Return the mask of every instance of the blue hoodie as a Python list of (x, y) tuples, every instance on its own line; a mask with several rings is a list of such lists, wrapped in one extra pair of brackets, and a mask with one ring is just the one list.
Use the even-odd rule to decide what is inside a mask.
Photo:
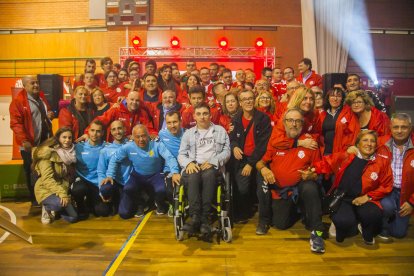
[(118, 166), (126, 159), (131, 161), (134, 169), (138, 174), (145, 175), (152, 175), (163, 171), (164, 160), (171, 173), (179, 173), (179, 168), (178, 163), (174, 156), (170, 152), (163, 143), (154, 141), (149, 142), (146, 149), (142, 149), (136, 145), (134, 141), (132, 141), (121, 146), (111, 158), (108, 167), (107, 176), (115, 178), (117, 169)]
[(158, 135), (160, 140), (168, 149), (174, 156), (176, 158), (177, 158), (180, 146), (181, 140), (183, 136), (184, 132), (184, 129), (182, 128), (180, 133), (179, 136), (176, 136), (172, 135), (168, 129), (162, 129), (159, 133)]
[[(100, 153), (98, 166), (97, 170), (98, 176), (98, 183), (101, 183), (103, 179), (107, 177), (107, 171), (109, 163), (111, 158), (115, 153), (121, 146), (128, 142), (126, 138), (121, 144), (115, 143), (108, 144), (102, 149)], [(116, 171), (116, 174), (114, 179), (118, 184), (125, 185), (129, 178), (132, 171), (132, 163), (128, 160), (124, 160), (121, 164), (120, 169)]]
[(88, 181), (99, 187), (98, 176), (97, 170), (100, 152), (105, 146), (105, 142), (95, 146), (93, 146), (88, 142), (77, 143), (75, 146), (76, 156), (77, 161), (76, 164), (76, 171), (79, 176)]

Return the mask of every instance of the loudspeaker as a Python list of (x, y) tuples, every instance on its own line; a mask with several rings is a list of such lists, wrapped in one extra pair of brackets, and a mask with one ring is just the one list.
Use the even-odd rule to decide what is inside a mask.
[(40, 90), (44, 92), (46, 98), (55, 114), (58, 114), (59, 101), (62, 100), (63, 94), (63, 78), (61, 75), (55, 74), (39, 74), (38, 77), (39, 82)]
[(348, 75), (347, 73), (327, 73), (322, 76), (322, 88), (325, 94), (329, 89), (330, 89), (334, 87), (335, 84), (341, 84), (345, 90), (346, 88), (346, 83)]

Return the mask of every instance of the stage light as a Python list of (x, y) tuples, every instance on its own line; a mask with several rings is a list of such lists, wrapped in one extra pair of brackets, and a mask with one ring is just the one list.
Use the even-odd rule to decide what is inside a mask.
[(228, 46), (228, 42), (227, 38), (224, 37), (220, 39), (218, 45), (219, 43), (219, 47), (222, 49), (226, 49)]
[(255, 43), (255, 47), (259, 49), (262, 49), (264, 46), (264, 42), (263, 38), (257, 38)]
[(378, 80), (374, 80), (374, 85), (378, 85), (379, 83), (379, 81)]
[(175, 36), (171, 38), (170, 43), (172, 48), (179, 48), (180, 46), (180, 39), (179, 41), (178, 37)]
[(139, 48), (141, 45), (141, 39), (137, 36), (136, 36), (132, 38), (131, 42), (132, 44), (135, 49)]

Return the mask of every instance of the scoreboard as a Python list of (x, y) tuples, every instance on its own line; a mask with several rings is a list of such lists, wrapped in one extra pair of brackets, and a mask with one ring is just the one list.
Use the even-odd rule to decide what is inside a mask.
[(113, 26), (134, 26), (147, 25), (149, 20), (149, 0), (106, 0), (106, 24), (108, 27)]

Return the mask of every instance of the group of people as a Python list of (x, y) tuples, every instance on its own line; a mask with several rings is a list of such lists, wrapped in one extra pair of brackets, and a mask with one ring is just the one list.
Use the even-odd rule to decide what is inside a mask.
[(310, 251), (321, 253), (325, 252), (323, 215), (329, 213), (332, 222), (329, 232), (339, 242), (360, 232), (366, 244), (374, 244), (376, 236), (388, 241), (392, 237), (402, 238), (406, 235), (414, 204), (414, 153), (412, 123), (409, 115), (401, 113), (388, 117), (385, 107), (375, 92), (362, 90), (359, 75), (349, 73), (346, 84), (338, 83), (322, 91), (322, 79), (312, 68), (312, 61), (304, 57), (298, 64), (299, 73), (296, 78), (293, 68), (264, 68), (258, 80), (252, 69), (237, 69), (234, 81), (232, 71), (216, 63), (198, 69), (195, 61), (186, 61), (186, 73), (180, 74), (177, 64), (165, 64), (158, 70), (155, 60), (147, 60), (144, 75), (138, 62), (128, 60), (122, 69), (116, 69), (110, 57), (101, 60), (102, 73), (96, 74), (96, 61), (86, 60), (84, 75), (77, 77), (73, 87), (73, 99), (59, 111), (59, 129), (53, 136), (50, 122), (54, 115), (40, 90), (36, 76), (24, 76), (23, 81), (24, 88), (10, 103), (11, 126), (20, 147), (32, 202), (42, 204), (42, 223), (50, 223), (59, 216), (70, 222), (86, 219), (91, 212), (97, 217), (117, 214), (124, 219), (143, 216), (148, 209), (155, 209), (158, 215), (169, 213), (173, 199), (173, 190), (176, 185), (186, 185), (190, 217), (182, 228), (189, 232), (210, 233), (213, 218), (211, 207), (214, 202), (218, 174), (229, 172), (233, 191), (233, 223), (248, 223), (258, 207), (257, 235), (266, 235), (270, 228), (287, 229), (300, 220), (310, 232)]

